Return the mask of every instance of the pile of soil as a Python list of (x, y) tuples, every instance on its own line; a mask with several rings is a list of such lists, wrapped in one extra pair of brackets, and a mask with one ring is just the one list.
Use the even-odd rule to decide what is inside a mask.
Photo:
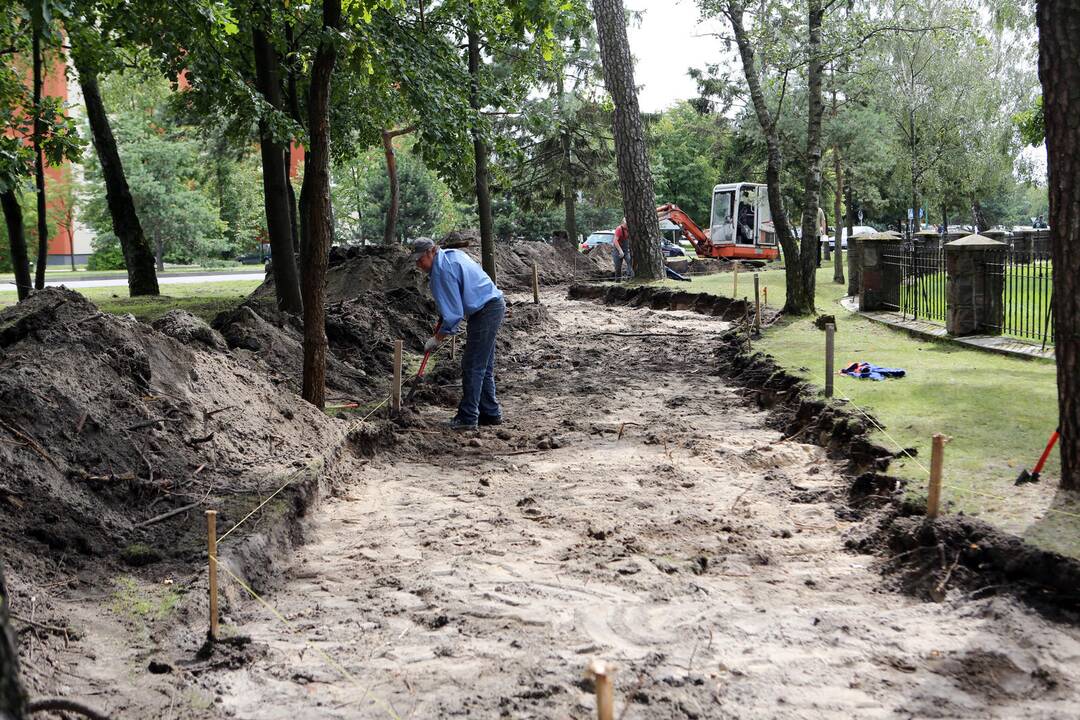
[[(329, 302), (326, 308), (326, 330), (330, 348), (327, 359), (327, 377), (328, 397), (332, 400), (357, 401), (371, 396), (377, 386), (385, 386), (392, 369), (394, 340), (402, 339), (407, 349), (419, 353), (437, 315), (435, 305), (429, 296), (412, 287), (397, 287), (387, 290), (362, 290), (346, 298)], [(276, 310), (272, 298), (255, 295), (233, 310), (220, 313), (211, 323), (231, 349), (242, 351), (244, 360), (276, 378), (294, 392), (299, 392), (303, 357), (302, 349), (303, 327), (300, 318)]]
[[(496, 246), (496, 275), (500, 288), (507, 290), (523, 290), (531, 288), (533, 265), (537, 267), (539, 282), (543, 285), (556, 285), (607, 276), (611, 271), (594, 254), (584, 255), (573, 248), (563, 245), (538, 242), (518, 242), (506, 243), (498, 242)], [(480, 248), (478, 243), (473, 243), (463, 249), (475, 260), (480, 263)]]
[[(327, 302), (331, 303), (349, 300), (368, 292), (387, 292), (406, 289), (428, 296), (426, 278), (409, 261), (409, 251), (403, 246), (368, 246), (345, 248), (336, 247), (331, 251), (326, 283)], [(606, 266), (599, 262), (599, 254), (583, 255), (568, 245), (537, 242), (496, 242), (496, 275), (499, 288), (510, 291), (522, 291), (531, 288), (533, 264), (537, 266), (539, 282), (543, 285), (554, 285), (607, 276), (611, 271), (609, 256)], [(470, 231), (456, 231), (439, 241), (440, 245), (461, 249), (477, 261), (481, 261), (478, 235)], [(254, 293), (255, 298), (273, 300), (273, 273), (268, 271), (266, 280)]]
[(187, 511), (145, 525), (147, 520), (194, 503), (219, 507), (219, 522), (228, 528), (290, 464), (313, 457), (340, 442), (344, 426), (315, 409), (264, 373), (253, 372), (244, 358), (225, 351), (225, 339), (196, 317), (176, 310), (152, 326), (101, 312), (80, 294), (64, 289), (47, 289), (0, 313), (0, 544), (23, 551), (6, 556), (9, 574), (20, 584), (47, 573), (50, 557), (63, 556), (66, 570), (102, 569), (95, 557), (113, 557), (132, 565), (200, 558), (205, 542), (200, 520)]
[[(402, 338), (407, 350), (419, 354), (438, 314), (424, 275), (416, 270), (403, 246), (332, 249), (327, 277), (326, 327), (329, 344), (327, 375), (328, 397), (333, 403), (369, 400), (377, 388), (384, 386), (392, 370), (393, 342)], [(212, 323), (230, 349), (240, 352), (240, 359), (298, 393), (302, 366), (302, 320), (275, 309), (272, 273), (240, 307), (219, 314)], [(597, 265), (568, 246), (531, 242), (514, 244), (498, 243), (496, 253), (500, 287), (506, 290), (530, 288), (534, 261), (542, 284), (554, 284), (597, 275)], [(542, 310), (529, 305), (511, 303), (508, 309), (507, 327), (526, 329), (543, 321)], [(464, 231), (449, 234), (440, 244), (461, 248), (479, 261), (479, 241), (475, 233)], [(459, 381), (459, 372), (451, 362), (450, 369), (440, 371), (444, 385)], [(426, 393), (429, 401), (448, 393)], [(507, 338), (500, 336), (500, 348), (506, 350)]]

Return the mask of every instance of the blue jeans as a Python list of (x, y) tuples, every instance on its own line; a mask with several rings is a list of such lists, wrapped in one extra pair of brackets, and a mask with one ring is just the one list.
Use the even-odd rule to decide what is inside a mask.
[(467, 337), (462, 359), (462, 378), (463, 392), (457, 414), (458, 420), (472, 424), (477, 423), (479, 416), (501, 417), (501, 409), (496, 397), (494, 369), (496, 337), (505, 315), (505, 302), (503, 298), (495, 298), (467, 318)]

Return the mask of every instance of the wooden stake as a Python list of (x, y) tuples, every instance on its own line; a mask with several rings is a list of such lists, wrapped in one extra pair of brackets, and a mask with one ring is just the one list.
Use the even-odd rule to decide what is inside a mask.
[(534, 304), (539, 304), (539, 288), (538, 267), (536, 262), (534, 262), (532, 272), (532, 286), (534, 298)]
[(833, 396), (834, 386), (834, 341), (835, 325), (829, 322), (825, 329), (826, 334), (825, 357), (825, 396), (830, 399)]
[(738, 276), (740, 263), (736, 260), (734, 264), (733, 279), (733, 289), (732, 298), (737, 298), (738, 286)]
[(752, 333), (751, 322), (748, 298), (744, 296), (743, 300), (744, 312), (744, 320), (743, 327), (747, 344), (747, 352), (752, 352), (752, 346), (751, 341)]
[(759, 273), (754, 272), (754, 277), (755, 314), (755, 330), (760, 330), (761, 324), (761, 314), (760, 291), (760, 280)]
[(927, 517), (932, 519), (937, 517), (939, 513), (940, 498), (944, 453), (944, 446), (947, 440), (945, 435), (938, 433), (933, 436), (929, 490), (927, 504)]
[(767, 291), (767, 287), (766, 285), (763, 289), (763, 305), (767, 307), (768, 305)]
[(598, 720), (614, 720), (614, 696), (613, 677), (615, 669), (614, 665), (601, 660), (593, 660), (589, 663), (587, 674), (594, 680), (596, 697), (597, 713)]
[(208, 509), (205, 513), (207, 522), (209, 579), (209, 639), (216, 641), (218, 637), (218, 623), (217, 552), (216, 521), (216, 511)]
[(399, 339), (395, 340), (394, 349), (393, 379), (391, 390), (391, 413), (396, 416), (400, 413), (401, 407), (402, 369), (403, 341)]

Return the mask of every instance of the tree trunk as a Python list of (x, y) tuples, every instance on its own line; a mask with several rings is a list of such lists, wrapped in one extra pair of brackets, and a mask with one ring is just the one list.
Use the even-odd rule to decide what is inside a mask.
[(9, 594), (1, 565), (0, 568), (0, 718), (15, 720), (23, 720), (26, 716), (27, 695), (18, 677), (19, 670), (18, 653), (16, 637), (9, 624)]
[(768, 108), (757, 71), (755, 54), (743, 22), (744, 4), (735, 0), (729, 0), (724, 7), (724, 11), (732, 25), (751, 99), (759, 125), (765, 137), (767, 150), (766, 179), (768, 197), (778, 241), (782, 249), (785, 266), (785, 281), (787, 298), (783, 311), (798, 315), (807, 313), (801, 304), (792, 301), (800, 297), (802, 290), (802, 269), (799, 245), (784, 204), (781, 192), (781, 178), (783, 158), (779, 137), (772, 114)]
[(301, 185), (298, 201), (299, 241), (298, 255), (302, 258), (307, 254), (306, 245), (310, 238), (309, 227), (309, 201), (310, 187), (306, 181), (306, 169), (311, 158), (309, 149), (305, 149), (304, 153), (305, 171), (305, 180)]
[(390, 191), (390, 203), (384, 228), (383, 245), (394, 245), (396, 241), (395, 237), (400, 205), (400, 184), (397, 170), (396, 153), (393, 146), (393, 139), (399, 136), (411, 133), (415, 130), (415, 125), (395, 130), (383, 130), (382, 137), (385, 157), (386, 159), (388, 180)]
[(384, 227), (383, 244), (388, 246), (394, 244), (399, 207), (399, 180), (397, 170), (396, 156), (393, 146), (393, 135), (385, 129), (382, 133), (383, 146), (386, 162), (390, 196), (390, 201)]
[(306, 165), (303, 190), (307, 196), (307, 214), (305, 252), (301, 257), (304, 318), (302, 397), (320, 409), (325, 406), (325, 372), (327, 349), (327, 338), (325, 330), (325, 278), (333, 232), (329, 166), (330, 142), (330, 99), (331, 81), (336, 59), (336, 46), (332, 37), (341, 26), (342, 0), (324, 0), (322, 14), (324, 32), (312, 65), (308, 105), (310, 146)]
[(34, 157), (37, 210), (38, 260), (35, 276), (35, 288), (39, 290), (45, 288), (45, 273), (48, 257), (48, 235), (47, 206), (42, 139), (43, 130), (41, 114), (42, 90), (42, 59), (41, 38), (42, 29), (36, 21), (32, 32), (33, 97), (34, 112), (32, 138)]
[(798, 308), (797, 314), (808, 314), (814, 312), (817, 252), (820, 241), (818, 234), (818, 212), (820, 204), (822, 144), (821, 140), (823, 111), (822, 90), (823, 65), (820, 52), (821, 40), (821, 28), (823, 17), (822, 0), (808, 0), (808, 61), (807, 80), (808, 102), (808, 122), (806, 152), (807, 163), (804, 186), (801, 228), (802, 228), (800, 262), (802, 266), (802, 281), (799, 295), (794, 301), (789, 297), (786, 304)]
[(1053, 292), (1059, 409), (1061, 487), (1070, 490), (1080, 489), (1080, 123), (1076, 122), (1080, 114), (1080, 6), (1073, 0), (1038, 0), (1037, 21), (1039, 29), (1039, 74), (1043, 89), (1048, 161), (1049, 214), (1053, 267)]
[(844, 176), (839, 146), (834, 146), (834, 169), (836, 178), (834, 204), (834, 242), (835, 248), (833, 282), (842, 286), (845, 282), (843, 262), (842, 237), (843, 237), (842, 227), (843, 198)]
[(155, 270), (155, 256), (143, 232), (131, 194), (117, 146), (101, 96), (96, 72), (75, 53), (75, 61), (85, 105), (93, 143), (101, 167), (106, 189), (106, 198), (110, 214), (113, 231), (119, 240), (127, 271), (130, 296), (159, 295), (159, 287)]
[(360, 182), (358, 170), (356, 163), (351, 163), (350, 168), (355, 196), (357, 219), (356, 240), (362, 242), (364, 237), (363, 224), (363, 199), (360, 188)]
[(660, 250), (660, 235), (652, 177), (645, 144), (644, 132), (633, 75), (633, 66), (627, 39), (625, 15), (622, 0), (593, 0), (605, 85), (614, 104), (613, 131), (621, 196), (626, 219), (635, 278), (646, 280), (665, 278), (664, 262)]
[(844, 189), (846, 206), (847, 206), (846, 221), (848, 244), (847, 253), (848, 275), (848, 296), (854, 297), (858, 295), (861, 280), (856, 269), (855, 254), (857, 250), (855, 242), (853, 238), (855, 217), (853, 194), (849, 183)]
[(564, 167), (564, 179), (562, 188), (565, 220), (564, 224), (570, 246), (577, 249), (576, 200), (576, 192), (574, 186), (571, 168), (569, 136), (565, 133), (562, 139), (563, 145)]
[(562, 125), (562, 131), (560, 135), (560, 141), (562, 157), (562, 191), (564, 208), (564, 228), (566, 232), (570, 247), (577, 248), (576, 204), (572, 160), (572, 147), (569, 123), (564, 115), (564, 99), (565, 95), (564, 80), (564, 69), (560, 67), (556, 90), (558, 97), (559, 118)]
[(475, 8), (470, 13), (467, 33), (468, 51), (468, 67), (470, 78), (470, 105), (475, 115), (472, 131), (474, 143), (475, 188), (481, 236), (481, 255), (483, 268), (493, 282), (496, 282), (495, 252), (491, 201), (489, 189), (488, 148), (481, 129), (479, 116), (481, 109), (479, 72), (481, 64), (479, 45), (479, 34), (476, 27)]
[(69, 241), (69, 253), (71, 271), (76, 271), (76, 265), (74, 247), (74, 202), (68, 202), (65, 207), (65, 229), (68, 235)]
[(915, 110), (911, 108), (910, 115), (910, 151), (911, 173), (911, 211), (912, 215), (910, 220), (911, 232), (917, 232), (919, 228), (919, 205), (917, 159), (917, 154), (916, 121)]
[(10, 254), (14, 272), (18, 298), (20, 301), (26, 298), (32, 288), (32, 279), (30, 273), (22, 209), (14, 190), (9, 190), (0, 194), (0, 201), (2, 205), (10, 246)]
[(285, 164), (285, 192), (288, 196), (288, 236), (293, 238), (293, 256), (300, 252), (300, 224), (297, 220), (296, 213), (296, 190), (293, 189), (293, 179), (288, 173), (288, 169), (293, 166), (293, 148), (285, 147), (285, 160), (281, 161)]
[[(288, 165), (285, 159), (288, 145), (275, 139), (270, 124), (264, 119), (260, 119), (259, 128), (266, 224), (271, 250), (276, 298), (279, 309), (297, 315), (303, 310), (293, 244), (288, 173)], [(279, 59), (263, 28), (254, 25), (252, 33), (257, 88), (275, 110), (283, 110), (284, 104), (278, 73)]]
[(973, 225), (976, 234), (988, 229), (988, 224), (986, 221), (985, 216), (982, 210), (981, 204), (977, 198), (972, 198), (972, 211)]
[(158, 272), (164, 272), (164, 241), (160, 236), (155, 236), (154, 240), (156, 268)]

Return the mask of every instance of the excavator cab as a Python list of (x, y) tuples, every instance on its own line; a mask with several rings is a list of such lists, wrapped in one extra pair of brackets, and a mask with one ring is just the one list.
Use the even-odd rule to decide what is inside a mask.
[(773, 260), (779, 257), (775, 234), (765, 185), (750, 183), (717, 184), (713, 191), (711, 219), (708, 237), (712, 246), (711, 253), (714, 257), (743, 260)]

